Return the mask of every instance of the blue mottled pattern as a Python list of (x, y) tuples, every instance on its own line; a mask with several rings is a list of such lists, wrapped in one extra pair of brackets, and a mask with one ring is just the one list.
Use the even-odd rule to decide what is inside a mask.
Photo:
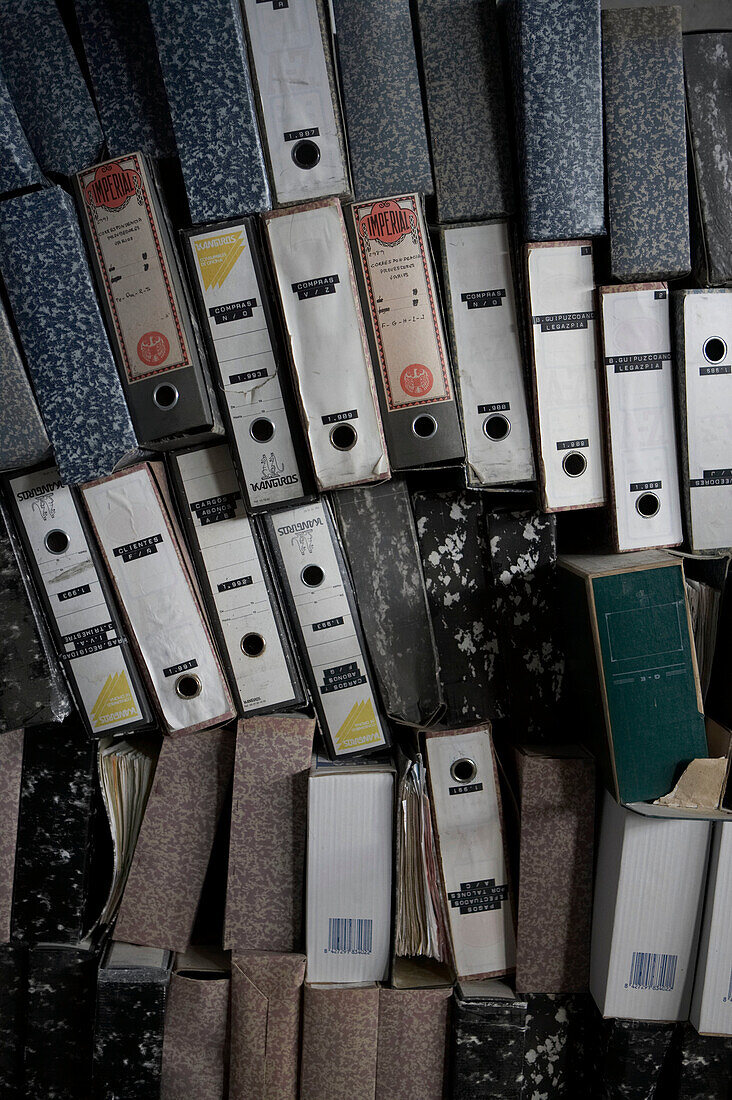
[(0, 470), (9, 470), (35, 465), (49, 456), (50, 444), (41, 416), (4, 308), (0, 302), (0, 436), (2, 443), (0, 454)]
[(600, 0), (505, 0), (507, 18), (523, 206), (523, 228), (525, 239), (532, 241), (565, 240), (602, 235), (605, 231), (600, 32)]
[(683, 39), (684, 65), (693, 174), (695, 185), (695, 222), (692, 237), (694, 274), (699, 284), (711, 286), (732, 286), (732, 33), (686, 34)]
[(649, 8), (603, 12), (603, 65), (611, 270), (613, 278), (626, 283), (678, 278), (690, 271), (690, 256), (681, 14), (680, 7)]
[(438, 218), (441, 223), (502, 217), (514, 211), (514, 191), (503, 71), (495, 6), (482, 0), (418, 0), (419, 28)]
[(433, 182), (408, 0), (333, 0), (345, 117), (355, 199), (362, 200), (411, 192), (433, 193)]
[(15, 0), (3, 5), (0, 23), (0, 62), (21, 123), (43, 171), (68, 176), (101, 159), (104, 139), (96, 111), (54, 0)]
[(75, 9), (95, 97), (110, 157), (116, 157), (138, 149), (154, 157), (170, 157), (176, 154), (175, 139), (147, 0), (75, 0)]
[(18, 117), (2, 72), (0, 70), (0, 194), (2, 194), (37, 184), (45, 184), (45, 180), (29, 144)]
[(193, 223), (216, 221), (271, 209), (272, 204), (256, 114), (240, 8), (238, 0), (150, 0), (149, 4)]
[(64, 484), (82, 483), (110, 473), (137, 449), (137, 442), (93, 286), (72, 201), (60, 188), (52, 188), (0, 202), (0, 265), (40, 407)]

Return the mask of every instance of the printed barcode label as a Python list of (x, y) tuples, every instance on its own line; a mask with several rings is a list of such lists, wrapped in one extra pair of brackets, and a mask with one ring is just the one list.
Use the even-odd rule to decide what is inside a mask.
[(628, 987), (636, 989), (659, 991), (671, 991), (674, 987), (678, 959), (677, 955), (643, 952), (633, 952)]
[(328, 949), (329, 953), (369, 955), (372, 951), (372, 919), (354, 918), (329, 918)]

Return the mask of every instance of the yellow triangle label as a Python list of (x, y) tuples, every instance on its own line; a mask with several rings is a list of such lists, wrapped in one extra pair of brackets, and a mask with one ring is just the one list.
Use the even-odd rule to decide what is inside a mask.
[(245, 248), (244, 230), (230, 232), (219, 237), (194, 242), (199, 266), (206, 290), (221, 287), (230, 273), (235, 263)]
[(100, 728), (126, 720), (133, 720), (140, 717), (140, 712), (130, 687), (126, 672), (109, 674), (98, 697), (91, 710), (94, 728)]
[(360, 745), (379, 743), (383, 740), (376, 718), (372, 699), (355, 703), (334, 738), (336, 749), (345, 750)]

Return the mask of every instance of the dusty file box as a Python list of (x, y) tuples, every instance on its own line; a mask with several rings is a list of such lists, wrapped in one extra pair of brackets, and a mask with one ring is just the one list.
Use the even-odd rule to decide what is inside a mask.
[(308, 804), (306, 928), (307, 979), (309, 983), (359, 983), (385, 980), (388, 975), (392, 892), (392, 834), (394, 810), (394, 769), (391, 763), (332, 763), (315, 755), (309, 779)]
[(732, 929), (730, 925), (730, 909), (732, 905), (732, 822), (714, 824), (704, 911), (690, 1014), (691, 1022), (700, 1034), (732, 1036), (732, 997), (730, 993), (732, 978)]
[(388, 478), (389, 466), (378, 408), (368, 344), (343, 217), (337, 198), (269, 214), (263, 222), (273, 264), (293, 369), (296, 394), (319, 489), (324, 490)]
[(234, 955), (232, 959), (231, 986), (231, 1051), (229, 1100), (298, 1100), (298, 1082), (302, 988), (305, 973), (306, 959), (304, 955), (261, 952)]
[(228, 1093), (230, 966), (227, 955), (215, 948), (194, 947), (176, 957), (167, 1000), (162, 1058), (161, 1099), (166, 1100), (224, 1100)]
[(115, 476), (86, 485), (81, 493), (120, 604), (130, 640), (141, 663), (143, 675), (164, 733), (181, 733), (221, 725), (236, 716), (206, 618), (188, 554), (172, 510), (162, 466), (150, 463), (132, 467)]
[(608, 462), (608, 493), (615, 548), (621, 551), (678, 545), (683, 539), (674, 410), (674, 388), (668, 290), (665, 283), (599, 287), (599, 303), (603, 350), (603, 384), (601, 389), (604, 406)]
[(685, 1020), (688, 1016), (700, 928), (711, 824), (707, 821), (649, 819), (619, 805), (607, 791), (603, 796), (595, 881), (590, 970), (590, 991), (603, 1016), (636, 1020), (661, 1021)]
[(294, 406), (286, 357), (275, 315), (255, 220), (242, 219), (221, 225), (189, 231), (183, 236), (193, 285), (197, 290), (199, 313), (208, 338), (209, 358), (216, 374), (221, 408), (227, 422), (229, 438), (249, 513), (269, 509), (302, 499), (310, 491), (311, 477), (300, 426)]
[(532, 376), (539, 473), (544, 510), (553, 511), (600, 506), (605, 500), (602, 441), (600, 420), (598, 364), (592, 247), (588, 240), (563, 243), (531, 244), (526, 247), (528, 309), (531, 332)]
[(583, 729), (594, 751), (605, 784), (623, 804), (652, 799), (668, 794), (682, 769), (690, 760), (708, 756), (697, 667), (680, 559), (658, 550), (621, 555), (591, 556), (567, 555), (559, 556), (559, 590), (567, 646), (566, 699), (572, 702), (578, 729)]
[(450, 333), (457, 393), (465, 442), (467, 484), (474, 489), (534, 480), (535, 473), (526, 386), (508, 222), (496, 222), (441, 228), (439, 232), (445, 288), (446, 316)]
[(359, 258), (359, 273), (374, 365), (378, 365), (377, 375), (380, 403), (392, 468), (397, 470), (458, 460), (463, 457), (463, 447), (435, 276), (420, 196), (414, 194), (355, 204), (348, 209), (353, 247)]
[(732, 546), (732, 290), (712, 290), (684, 290), (675, 293), (673, 301), (675, 328), (681, 487), (688, 543), (694, 552)]
[(337, 985), (318, 986), (306, 983), (304, 987), (300, 1100), (341, 1100), (345, 1095), (354, 1100), (375, 1100), (378, 1045), (380, 989), (374, 982), (359, 986)]

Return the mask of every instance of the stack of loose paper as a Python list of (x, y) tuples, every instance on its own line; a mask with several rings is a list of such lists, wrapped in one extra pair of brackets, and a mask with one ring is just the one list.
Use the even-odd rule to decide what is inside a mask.
[(706, 694), (712, 669), (717, 631), (720, 602), (720, 592), (705, 583), (686, 578), (686, 587), (697, 658), (702, 696)]
[(399, 809), (399, 827), (401, 834), (398, 875), (399, 901), (397, 907), (396, 952), (398, 956), (420, 956), (443, 961), (447, 960), (447, 932), (439, 881), (438, 865), (425, 770), (421, 757), (417, 755), (415, 761), (409, 765), (403, 779)]

